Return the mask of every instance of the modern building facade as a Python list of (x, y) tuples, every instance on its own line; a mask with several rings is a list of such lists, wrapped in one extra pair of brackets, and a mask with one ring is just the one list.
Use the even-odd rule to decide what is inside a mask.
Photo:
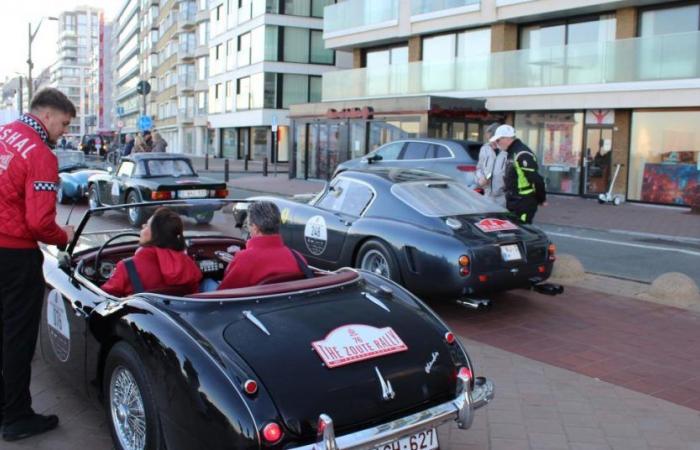
[[(210, 0), (208, 101), (203, 102), (203, 93), (198, 94), (198, 106), (208, 103), (209, 120), (209, 139), (214, 154), (237, 159), (288, 161), (291, 154), (291, 139), (288, 114), (291, 104), (321, 101), (321, 75), (341, 67), (352, 68), (352, 55), (325, 48), (323, 37), (323, 10), (332, 0)], [(274, 123), (278, 126), (274, 140), (272, 132)], [(199, 67), (198, 82), (204, 74)]]
[(141, 78), (141, 62), (140, 35), (141, 27), (140, 16), (142, 0), (126, 0), (112, 24), (112, 83), (113, 113), (115, 128), (121, 135), (122, 140), (124, 135), (137, 132), (137, 126), (138, 118), (142, 112), (142, 98), (136, 91), (137, 85)]
[(100, 12), (98, 25), (99, 35), (97, 46), (94, 48), (90, 63), (90, 71), (88, 91), (88, 105), (90, 105), (90, 114), (86, 122), (86, 130), (88, 134), (98, 134), (111, 133), (117, 127), (113, 120), (113, 114), (112, 91), (113, 87), (112, 46), (112, 24), (105, 21), (104, 14)]
[[(347, 0), (325, 8), (324, 37), (327, 49), (353, 52), (353, 69), (323, 74), (323, 103), (292, 106), (294, 143), (292, 176), (325, 178), (332, 171), (334, 163), (366, 153), (382, 143), (397, 137), (416, 135), (461, 139), (483, 140), (483, 127), (496, 118), (514, 125), (520, 138), (535, 150), (550, 192), (577, 195), (595, 195), (607, 189), (617, 164), (622, 166), (613, 189), (633, 201), (681, 205), (700, 200), (700, 85), (700, 0), (682, 1), (636, 0), (384, 0)], [(474, 100), (483, 100), (483, 108), (474, 105)]]
[(89, 88), (94, 73), (91, 67), (93, 56), (99, 49), (101, 9), (87, 6), (83, 6), (71, 11), (63, 12), (59, 17), (58, 59), (52, 68), (51, 85), (63, 91), (73, 102), (76, 106), (77, 116), (70, 126), (65, 138), (77, 140), (86, 133), (88, 125), (96, 115), (98, 104), (90, 101)]

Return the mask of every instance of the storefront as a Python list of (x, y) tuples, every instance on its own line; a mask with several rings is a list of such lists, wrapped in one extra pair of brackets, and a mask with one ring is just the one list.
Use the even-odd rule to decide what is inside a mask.
[(486, 112), (482, 100), (463, 100), (425, 96), (412, 98), (376, 100), (365, 102), (333, 102), (299, 105), (293, 105), (289, 113), (292, 124), (292, 157), (294, 164), (290, 166), (290, 177), (320, 179), (329, 179), (338, 164), (346, 160), (360, 157), (386, 143), (394, 140), (424, 136), (451, 139), (465, 139), (482, 141), (484, 128), (494, 121), (503, 121), (506, 115)]
[(270, 127), (262, 127), (221, 128), (219, 133), (220, 141), (220, 156), (222, 157), (242, 160), (247, 157), (249, 160), (260, 161), (267, 157), (270, 163), (279, 162), (288, 162), (289, 158), (289, 127), (285, 126), (278, 126), (276, 135), (277, 145), (275, 149), (273, 146), (273, 135)]
[(632, 124), (627, 198), (631, 200), (646, 202), (677, 205), (700, 204), (700, 132), (697, 127), (700, 122), (700, 110), (635, 110), (632, 115)]

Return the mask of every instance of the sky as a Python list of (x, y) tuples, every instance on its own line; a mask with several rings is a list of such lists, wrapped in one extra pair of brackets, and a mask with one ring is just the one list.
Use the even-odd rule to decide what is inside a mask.
[[(28, 23), (32, 23), (33, 31), (42, 17), (54, 16), (58, 17), (60, 13), (84, 5), (99, 7), (104, 10), (106, 20), (112, 20), (123, 5), (125, 0), (0, 0), (3, 11), (0, 15), (0, 45), (3, 49), (2, 60), (0, 67), (0, 82), (15, 76), (14, 72), (21, 72), (25, 77), (27, 73), (28, 39)], [(35, 78), (41, 71), (56, 60), (57, 54), (58, 22), (49, 20), (45, 18), (35, 39), (32, 46), (32, 57), (34, 64), (32, 74)]]

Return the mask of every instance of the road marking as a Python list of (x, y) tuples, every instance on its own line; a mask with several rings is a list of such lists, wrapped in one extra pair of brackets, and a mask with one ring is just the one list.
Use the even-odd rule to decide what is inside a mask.
[(547, 232), (548, 235), (574, 239), (586, 240), (610, 244), (615, 245), (624, 246), (654, 250), (677, 252), (692, 256), (700, 256), (700, 252), (693, 251), (684, 249), (680, 249), (665, 247), (630, 243), (615, 241), (604, 239), (573, 235), (565, 233), (551, 232)]

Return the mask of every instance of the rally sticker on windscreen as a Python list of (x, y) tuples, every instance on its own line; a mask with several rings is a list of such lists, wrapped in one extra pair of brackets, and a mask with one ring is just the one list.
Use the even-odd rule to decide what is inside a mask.
[(492, 218), (486, 218), (474, 224), (480, 229), (485, 232), (496, 232), (512, 230), (518, 230), (518, 226), (507, 220)]
[(55, 354), (59, 361), (64, 362), (68, 360), (70, 352), (70, 332), (68, 319), (65, 308), (63, 298), (59, 291), (54, 289), (48, 293), (46, 312), (47, 316), (48, 332), (51, 344)]
[(328, 368), (334, 368), (361, 361), (375, 358), (407, 350), (408, 348), (394, 330), (390, 327), (378, 328), (367, 325), (352, 324), (339, 327), (330, 332), (325, 339), (312, 342), (312, 346)]

